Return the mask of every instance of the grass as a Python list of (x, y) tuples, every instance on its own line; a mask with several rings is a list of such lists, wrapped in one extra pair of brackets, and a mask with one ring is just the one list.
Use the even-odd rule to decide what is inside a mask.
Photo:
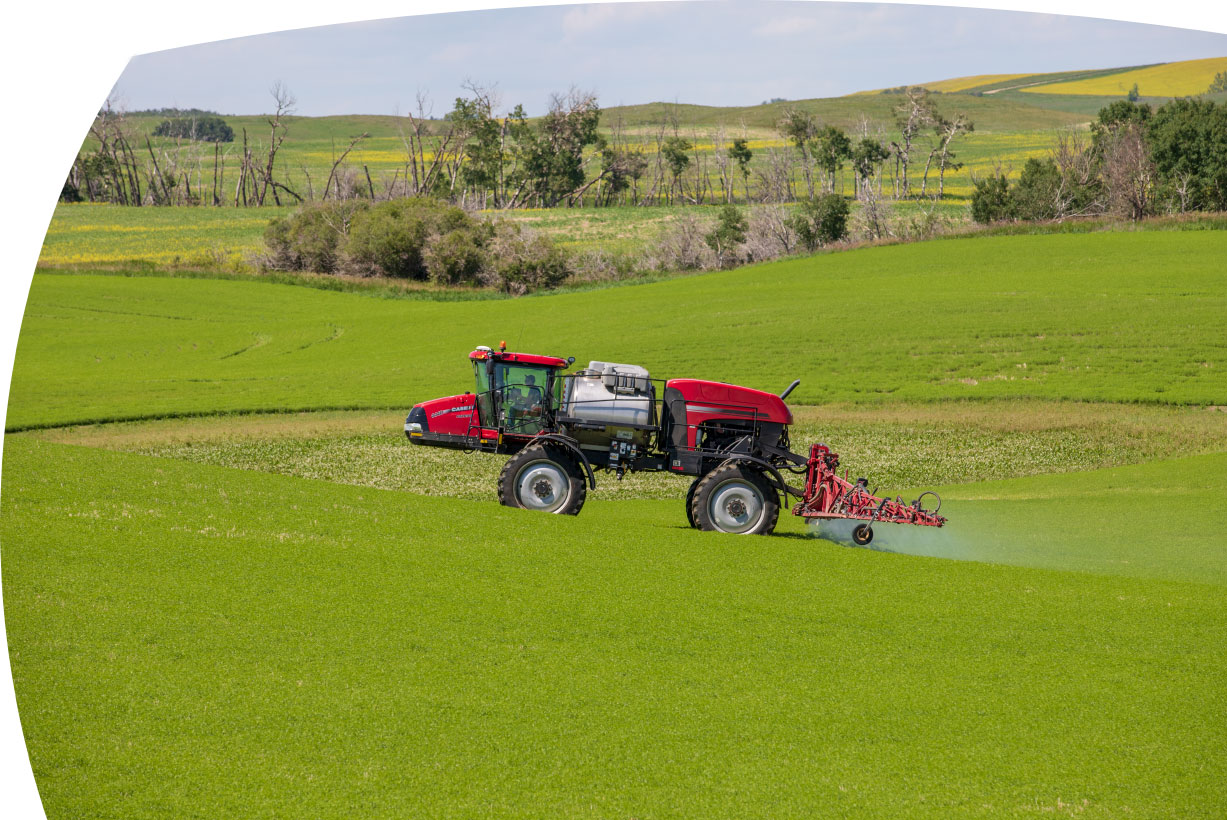
[(263, 234), (270, 220), (292, 212), (292, 208), (243, 209), (239, 208), (182, 208), (128, 207), (105, 204), (60, 204), (56, 208), (40, 253), (40, 264), (68, 265), (129, 263), (139, 261), (168, 266), (180, 264), (213, 266), (263, 250)]
[[(678, 526), (675, 502), (592, 502), (581, 519), (551, 519), (478, 503), (423, 497), (8, 437), (5, 456), (4, 579), (14, 675), (31, 757), (49, 815), (135, 818), (196, 815), (431, 816), (775, 816), (834, 812), (857, 816), (1215, 816), (1225, 807), (1217, 784), (1226, 773), (1222, 585), (943, 561), (841, 547), (813, 538), (717, 539)], [(1187, 496), (1152, 519), (1154, 537), (1128, 532), (1142, 554), (1159, 555), (1167, 533), (1205, 506), (1206, 496)], [(1222, 457), (1188, 467), (1212, 494), (1227, 488)], [(1096, 513), (1127, 513), (1134, 500), (1117, 492)], [(1034, 521), (1011, 511), (1011, 526)]]
[(1227, 404), (1227, 367), (1223, 345), (1227, 298), (1221, 261), (1227, 242), (1221, 231), (988, 237), (865, 249), (636, 286), (496, 301), (457, 303), (387, 300), (246, 281), (35, 275), (18, 348), (7, 425), (11, 429), (82, 422), (243, 411), (406, 407), (424, 397), (453, 394), (468, 387), (467, 349), (503, 338), (514, 348), (642, 364), (657, 376), (729, 379), (775, 392), (799, 377), (797, 404), (1015, 397), (1178, 404)]
[[(1024, 401), (1002, 401), (990, 403), (893, 404), (882, 406), (838, 405), (796, 408), (792, 439), (801, 444), (823, 440), (843, 456), (843, 465), (857, 475), (866, 475), (885, 492), (1074, 471), (1085, 471), (1227, 450), (1227, 413), (1216, 410), (1128, 405)], [(401, 428), (405, 412), (392, 410), (210, 417), (58, 428), (34, 433), (39, 439), (181, 459), (187, 461), (443, 497), (491, 500), (503, 459), (484, 456), (463, 457), (448, 450), (407, 446)], [(622, 481), (601, 477), (596, 497), (603, 499), (681, 499), (691, 478), (629, 473)]]
[[(337, 280), (337, 293), (246, 278), (36, 274), (20, 336), (7, 423), (4, 452), (0, 536), (10, 657), (31, 763), (49, 817), (781, 817), (1220, 817), (1227, 813), (1227, 653), (1225, 646), (1227, 431), (1225, 235), (1213, 221), (1104, 233), (1088, 223), (1047, 235), (996, 235), (856, 250), (641, 285), (461, 304)], [(407, 406), (471, 387), (466, 351), (504, 337), (513, 348), (644, 364), (658, 377), (707, 376), (776, 391), (799, 376), (794, 442), (828, 441), (853, 473), (904, 497), (936, 484), (951, 522), (940, 531), (879, 525), (872, 550), (850, 549), (786, 513), (774, 538), (735, 538), (687, 528), (677, 476), (602, 477), (577, 519), (506, 510), (491, 499), (498, 458), (411, 447), (399, 430)], [(583, 231), (622, 231), (616, 218)]]

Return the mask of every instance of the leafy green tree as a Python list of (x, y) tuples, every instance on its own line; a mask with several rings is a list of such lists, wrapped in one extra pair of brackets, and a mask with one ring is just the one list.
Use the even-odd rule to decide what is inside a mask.
[(746, 192), (747, 202), (749, 198), (749, 191), (750, 163), (754, 153), (748, 146), (748, 141), (744, 138), (735, 138), (728, 150), (728, 155), (737, 165), (742, 174)]
[(732, 205), (722, 207), (714, 229), (704, 237), (704, 241), (716, 254), (723, 266), (732, 262), (736, 257), (737, 248), (745, 243), (748, 226), (748, 220), (740, 209)]
[(857, 189), (859, 193), (872, 178), (878, 165), (888, 159), (890, 155), (889, 151), (877, 141), (865, 136), (852, 151), (852, 165), (858, 181)]
[(690, 141), (677, 135), (666, 138), (661, 147), (660, 151), (670, 172), (672, 180), (670, 191), (676, 190), (681, 193), (681, 176), (689, 166), (690, 160), (689, 151), (694, 147)]
[(518, 175), (524, 189), (543, 207), (553, 207), (584, 184), (585, 177), (583, 156), (585, 149), (599, 141), (597, 130), (601, 112), (594, 95), (572, 90), (567, 96), (556, 95), (552, 98), (549, 111), (538, 123), (536, 129), (525, 128), (520, 133), (519, 155), (521, 163)]
[(799, 156), (807, 188), (807, 195), (812, 198), (815, 192), (813, 173), (813, 141), (819, 129), (812, 115), (807, 112), (791, 108), (786, 110), (777, 127), (780, 133), (793, 145)]
[(220, 143), (234, 141), (234, 131), (222, 118), (215, 116), (202, 116), (200, 117), (181, 117), (162, 121), (152, 132), (154, 136), (178, 138)]
[(1099, 111), (1091, 127), (1093, 144), (1096, 150), (1102, 151), (1105, 142), (1120, 130), (1131, 125), (1146, 126), (1154, 112), (1150, 105), (1145, 103), (1140, 104), (1127, 100), (1117, 100)]
[(1002, 175), (995, 175), (975, 181), (975, 186), (971, 199), (972, 218), (977, 222), (984, 224), (1014, 219), (1016, 214), (1016, 204), (1011, 194), (1009, 181)]
[(1219, 105), (1213, 101), (1193, 98), (1172, 100), (1158, 109), (1148, 123), (1147, 136), (1153, 161), (1160, 177), (1167, 185), (1181, 188), (1185, 206), (1197, 210), (1227, 210), (1227, 106)]
[(456, 126), (458, 135), (463, 144), (464, 162), (460, 171), (461, 182), (484, 199), (488, 192), (494, 191), (495, 207), (499, 206), (500, 182), (505, 158), (502, 145), (503, 124), (492, 114), (493, 99), (490, 94), (474, 86), (472, 98), (456, 97), (453, 109), (444, 118)]
[(1135, 82), (1127, 94), (1127, 102), (1136, 103), (1140, 98), (1140, 94), (1138, 84)]
[(825, 126), (817, 131), (812, 140), (812, 152), (817, 166), (826, 173), (825, 191), (831, 194), (834, 190), (835, 176), (845, 161), (851, 159), (853, 155), (852, 142), (844, 131), (834, 126)]
[(789, 222), (801, 242), (808, 250), (813, 251), (820, 247), (840, 241), (847, 236), (847, 223), (850, 210), (848, 202), (842, 196), (832, 193), (827, 193), (800, 203)]
[(1216, 73), (1208, 89), (1208, 93), (1227, 92), (1227, 70)]
[(641, 179), (647, 168), (647, 160), (642, 153), (624, 145), (607, 144), (600, 151), (602, 162), (602, 172), (605, 182), (605, 199), (607, 204), (613, 202), (616, 197)]

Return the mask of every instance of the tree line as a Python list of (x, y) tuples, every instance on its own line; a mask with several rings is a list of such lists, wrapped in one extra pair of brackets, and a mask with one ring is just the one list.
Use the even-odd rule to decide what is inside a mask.
[[(64, 187), (63, 198), (133, 205), (203, 205), (244, 207), (352, 200), (376, 201), (425, 196), (467, 208), (489, 209), (809, 202), (825, 194), (852, 194), (871, 222), (893, 199), (944, 199), (947, 175), (963, 168), (955, 149), (976, 127), (964, 113), (940, 111), (953, 99), (913, 86), (894, 90), (893, 129), (863, 117), (851, 131), (823, 122), (801, 107), (786, 107), (775, 127), (783, 146), (755, 147), (744, 131), (734, 136), (724, 125), (705, 135), (685, 129), (676, 110), (667, 107), (655, 123), (630, 129), (620, 118), (604, 125), (596, 94), (575, 89), (551, 97), (546, 114), (530, 120), (521, 104), (502, 112), (496, 90), (469, 83), (448, 112), (437, 118), (422, 94), (414, 111), (400, 117), (401, 167), (377, 172), (349, 160), (370, 134), (357, 134), (335, 152), (326, 174), (303, 163), (290, 169), (282, 150), (290, 135), (295, 99), (281, 83), (270, 89), (274, 104), (263, 133), (234, 132), (221, 120), (202, 115), (167, 119), (156, 130), (167, 135), (156, 145), (116, 109), (104, 107), (89, 130), (97, 147), (78, 155)], [(1101, 111), (1091, 129), (1058, 131), (1050, 157), (1028, 160), (1016, 182), (1002, 164), (988, 177), (973, 178), (972, 216), (979, 221), (1022, 218), (1047, 219), (1114, 213), (1136, 219), (1158, 211), (1226, 209), (1227, 110), (1209, 99), (1177, 99), (1156, 109), (1145, 103), (1121, 99)]]
[(1150, 104), (1121, 99), (1100, 110), (1089, 132), (1068, 131), (1060, 135), (1049, 157), (1028, 159), (1017, 181), (1009, 180), (1003, 168), (986, 178), (976, 180), (971, 205), (973, 219), (983, 223), (1012, 220), (1053, 220), (1112, 214), (1136, 220), (1161, 212), (1227, 211), (1227, 107), (1206, 99), (1179, 97), (1155, 109)]
[(787, 145), (754, 148), (745, 133), (731, 136), (724, 125), (704, 136), (684, 127), (676, 111), (668, 110), (657, 122), (632, 134), (621, 118), (602, 127), (602, 112), (595, 94), (578, 90), (552, 95), (546, 114), (530, 120), (521, 104), (500, 113), (497, 91), (471, 83), (443, 116), (433, 117), (428, 100), (419, 94), (416, 109), (400, 118), (399, 136), (405, 158), (398, 169), (378, 171), (378, 186), (369, 167), (349, 160), (370, 134), (357, 134), (338, 150), (323, 180), (304, 163), (290, 169), (281, 151), (289, 136), (295, 99), (282, 84), (271, 89), (275, 107), (262, 134), (234, 131), (221, 117), (204, 112), (166, 119), (155, 128), (156, 144), (110, 104), (100, 111), (89, 131), (96, 147), (77, 156), (64, 187), (63, 199), (134, 205), (202, 205), (247, 207), (301, 202), (430, 196), (465, 207), (508, 209), (534, 207), (794, 202), (843, 189), (845, 168), (851, 171), (855, 199), (882, 196), (885, 173), (890, 197), (929, 196), (931, 183), (943, 197), (946, 173), (961, 167), (952, 148), (958, 138), (975, 129), (964, 115), (943, 116), (926, 89), (906, 88), (895, 111), (899, 138), (887, 140), (885, 127), (863, 118), (852, 134), (797, 108), (786, 108), (776, 130)]

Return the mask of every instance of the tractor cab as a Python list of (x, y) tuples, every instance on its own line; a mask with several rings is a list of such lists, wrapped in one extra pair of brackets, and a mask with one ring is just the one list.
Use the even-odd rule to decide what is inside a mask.
[(483, 428), (500, 430), (504, 435), (532, 437), (552, 427), (551, 421), (561, 401), (563, 379), (558, 374), (575, 360), (533, 354), (507, 353), (501, 343), (499, 352), (481, 345), (468, 355), (474, 367), (476, 405), (479, 422)]

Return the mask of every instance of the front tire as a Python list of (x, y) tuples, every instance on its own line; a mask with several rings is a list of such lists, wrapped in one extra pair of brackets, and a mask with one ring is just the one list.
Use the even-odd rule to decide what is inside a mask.
[(742, 534), (767, 534), (772, 532), (777, 522), (780, 506), (778, 493), (769, 483), (761, 471), (750, 465), (735, 463), (721, 466), (701, 478), (696, 485), (691, 504), (691, 516), (700, 530)]
[(690, 485), (687, 492), (685, 504), (686, 515), (689, 524), (691, 528), (697, 528), (697, 524), (694, 516), (693, 507), (693, 501), (696, 490), (702, 479), (701, 477), (695, 479)]
[(582, 470), (574, 458), (560, 448), (548, 445), (533, 445), (522, 450), (507, 461), (500, 474), (498, 484), (499, 502), (505, 506), (557, 514), (577, 515), (585, 502), (587, 489)]

